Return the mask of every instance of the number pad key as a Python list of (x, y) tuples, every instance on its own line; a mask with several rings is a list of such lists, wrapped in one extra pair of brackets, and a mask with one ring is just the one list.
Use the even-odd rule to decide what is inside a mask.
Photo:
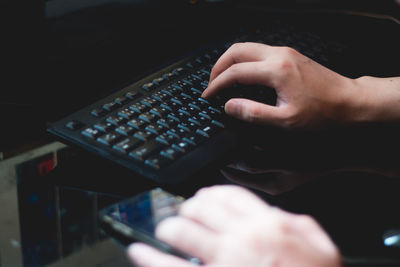
[(108, 146), (109, 146), (115, 143), (119, 140), (121, 139), (122, 135), (118, 133), (114, 132), (110, 132), (112, 133), (109, 133), (97, 138), (97, 141), (102, 143)]
[(129, 153), (129, 157), (130, 156), (140, 161), (144, 161), (147, 158), (152, 154), (161, 150), (164, 146), (160, 143), (154, 140), (151, 141), (141, 146)]
[(126, 154), (141, 144), (142, 144), (142, 141), (138, 139), (130, 137), (128, 137), (113, 146), (114, 149), (123, 153)]
[(89, 127), (85, 129), (80, 133), (83, 135), (88, 137), (92, 139), (94, 139), (101, 135), (102, 134), (100, 130)]

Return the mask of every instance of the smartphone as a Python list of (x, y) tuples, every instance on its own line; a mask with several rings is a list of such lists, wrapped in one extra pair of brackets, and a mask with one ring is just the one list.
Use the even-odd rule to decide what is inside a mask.
[(124, 245), (139, 241), (152, 246), (162, 251), (185, 259), (196, 264), (201, 264), (199, 259), (180, 251), (161, 241), (155, 237), (155, 228), (159, 222), (168, 217), (177, 215), (180, 204), (184, 201), (183, 197), (174, 195), (165, 191), (160, 188), (155, 188), (130, 198), (106, 207), (99, 212), (99, 217), (102, 229), (109, 235)]

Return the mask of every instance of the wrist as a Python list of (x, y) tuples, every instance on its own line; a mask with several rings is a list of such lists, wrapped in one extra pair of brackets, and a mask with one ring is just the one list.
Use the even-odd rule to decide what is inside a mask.
[(400, 77), (394, 78), (379, 78), (367, 76), (363, 76), (354, 80), (354, 87), (352, 90), (352, 95), (349, 99), (349, 105), (352, 112), (351, 113), (350, 119), (354, 123), (394, 122), (400, 121)]

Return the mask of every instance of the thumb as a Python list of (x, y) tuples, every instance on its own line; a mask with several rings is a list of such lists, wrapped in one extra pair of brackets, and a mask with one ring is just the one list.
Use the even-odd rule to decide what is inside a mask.
[(273, 106), (257, 102), (252, 100), (241, 98), (233, 98), (225, 103), (225, 112), (229, 115), (244, 121), (256, 124), (265, 125), (270, 124), (268, 125), (282, 126), (284, 119), (284, 111), (282, 107)]

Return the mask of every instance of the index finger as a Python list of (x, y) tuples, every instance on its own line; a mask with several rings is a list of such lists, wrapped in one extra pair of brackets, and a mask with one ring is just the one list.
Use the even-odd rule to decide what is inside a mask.
[(231, 66), (238, 63), (247, 62), (253, 62), (262, 60), (265, 56), (266, 48), (270, 46), (258, 43), (245, 42), (247, 43), (236, 43), (231, 46), (217, 61), (214, 66), (211, 72), (209, 83), (213, 80), (221, 73)]

